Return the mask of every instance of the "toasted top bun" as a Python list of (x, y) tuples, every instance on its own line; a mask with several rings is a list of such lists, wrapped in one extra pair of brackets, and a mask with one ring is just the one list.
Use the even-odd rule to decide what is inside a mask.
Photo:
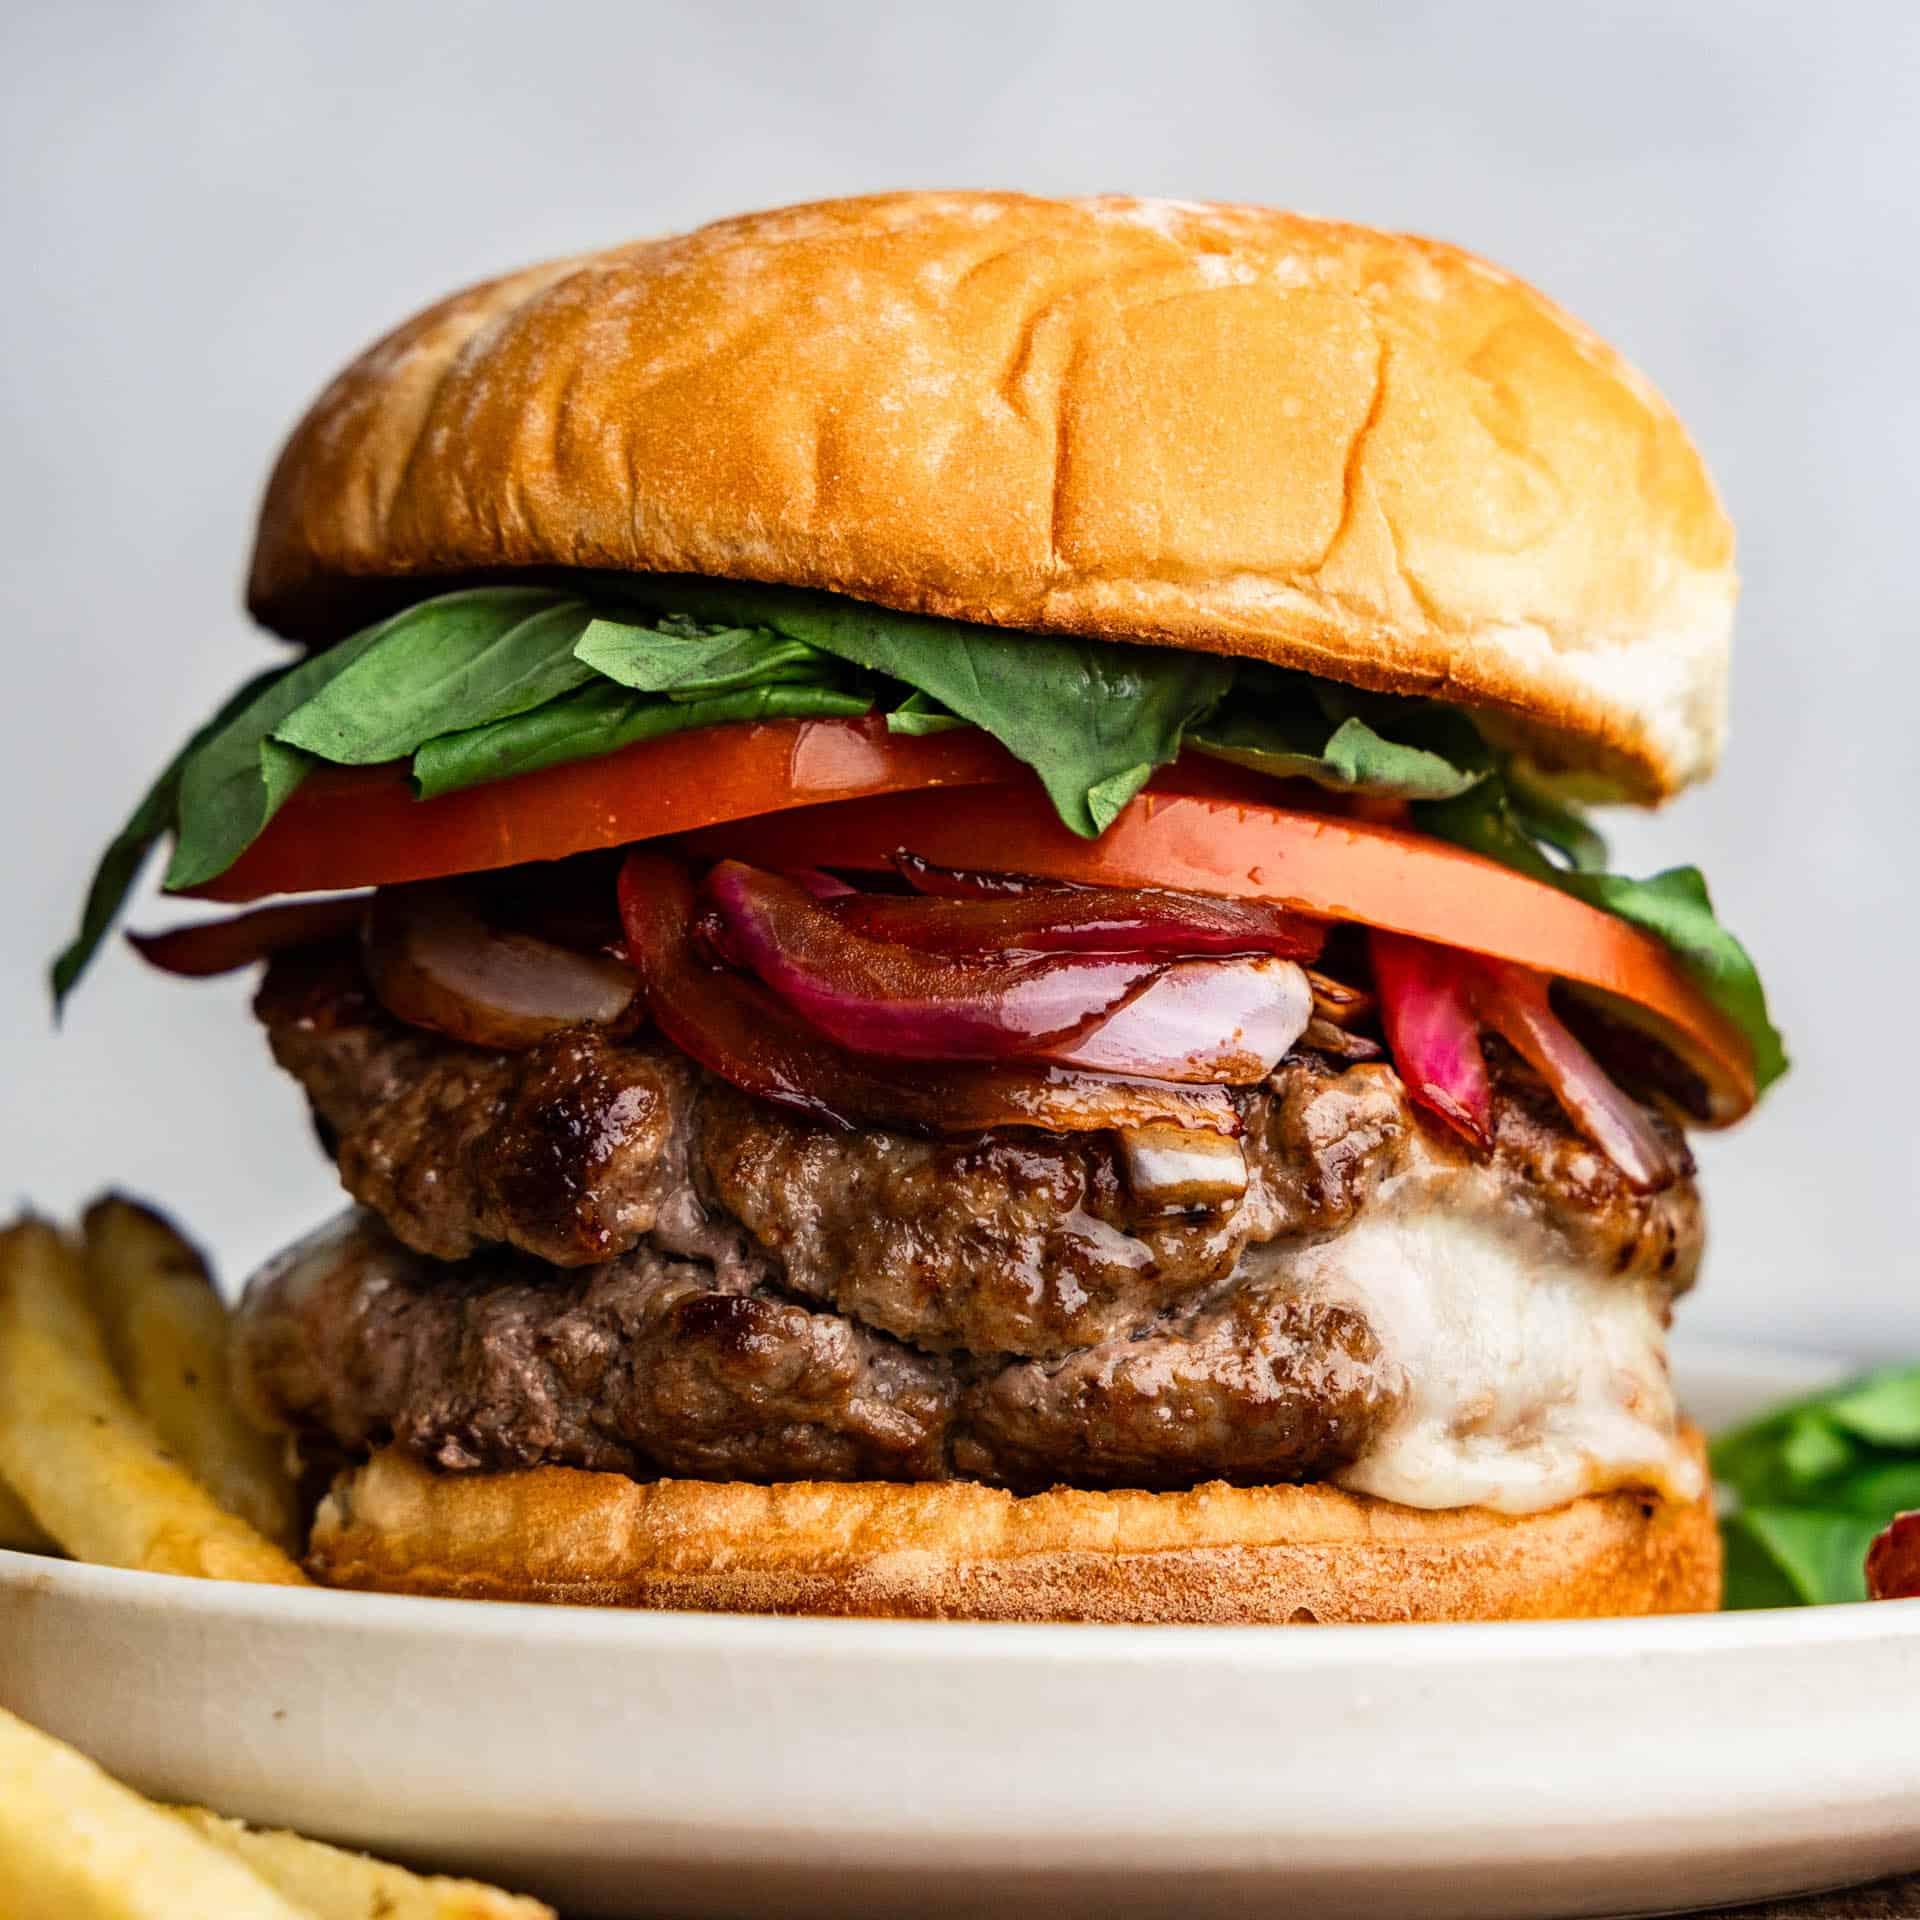
[(1602, 341), (1521, 281), (1451, 246), (1255, 208), (1109, 198), (1064, 202), (1000, 193), (903, 193), (764, 212), (503, 276), (430, 307), (366, 352), (326, 389), (279, 458), (262, 514), (249, 600), (264, 623), (321, 642), (394, 603), (394, 582), (548, 566), (684, 572), (834, 590), (886, 605), (1012, 628), (1107, 636), (1262, 658), (1372, 689), (1425, 693), (1486, 709), (1499, 736), (1593, 795), (1659, 799), (1711, 770), (1721, 740), (1734, 579), (1731, 530), (1695, 447), (1658, 393)]
[(1228, 1624), (1580, 1617), (1711, 1610), (1720, 1602), (1720, 1549), (1709, 1495), (1683, 1502), (1636, 1490), (1590, 1496), (1538, 1515), (1514, 1517), (1479, 1509), (1427, 1512), (1325, 1486), (1238, 1488), (1217, 1484), (1179, 1493), (1058, 1491), (1020, 1498), (975, 1484), (635, 1482), (621, 1475), (552, 1467), (489, 1475), (438, 1475), (389, 1450), (339, 1477), (316, 1517), (308, 1566), (327, 1584), (385, 1591), (671, 1609), (996, 1620)]

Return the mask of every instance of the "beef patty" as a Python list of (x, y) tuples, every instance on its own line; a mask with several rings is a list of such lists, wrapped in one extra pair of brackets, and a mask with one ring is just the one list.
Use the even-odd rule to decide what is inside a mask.
[(242, 1366), (261, 1410), (348, 1454), (389, 1441), (448, 1469), (545, 1463), (723, 1478), (976, 1478), (1019, 1488), (1052, 1484), (1179, 1486), (1214, 1477), (1258, 1481), (1326, 1477), (1353, 1459), (1407, 1399), (1403, 1364), (1383, 1351), (1362, 1305), (1301, 1292), (1283, 1256), (1339, 1236), (1369, 1204), (1445, 1210), (1454, 1191), (1568, 1265), (1670, 1298), (1692, 1280), (1702, 1236), (1692, 1180), (1637, 1196), (1517, 1061), (1496, 1059), (1495, 1149), (1482, 1164), (1418, 1118), (1391, 1068), (1296, 1053), (1264, 1087), (1239, 1095), (1250, 1176), (1245, 1197), (1228, 1206), (1169, 1216), (1131, 1194), (1111, 1138), (1009, 1129), (951, 1141), (828, 1127), (739, 1094), (654, 1037), (571, 1031), (521, 1054), (482, 1052), (394, 1021), (370, 996), (351, 952), (281, 958), (258, 1001), (277, 1057), (305, 1087), (348, 1190), (367, 1210), (320, 1248), (298, 1251), (255, 1282), (243, 1317)]

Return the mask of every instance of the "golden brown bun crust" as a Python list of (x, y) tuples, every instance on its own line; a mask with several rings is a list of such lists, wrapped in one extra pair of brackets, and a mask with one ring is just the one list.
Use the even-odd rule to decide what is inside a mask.
[(1482, 1510), (1425, 1512), (1323, 1486), (1239, 1489), (1217, 1484), (1182, 1493), (1056, 1491), (1022, 1499), (976, 1485), (636, 1483), (622, 1476), (551, 1467), (497, 1475), (439, 1476), (390, 1451), (341, 1477), (316, 1519), (308, 1567), (322, 1581), (342, 1587), (465, 1597), (716, 1611), (996, 1620), (1230, 1624), (1582, 1617), (1713, 1610), (1720, 1601), (1720, 1549), (1709, 1498), (1684, 1503), (1637, 1491), (1590, 1496), (1541, 1515), (1513, 1518)]
[(1268, 659), (1372, 688), (1426, 693), (1487, 708), (1543, 765), (1590, 776), (1590, 788), (1655, 799), (1710, 771), (1720, 743), (1733, 593), (1732, 534), (1695, 447), (1659, 395), (1595, 336), (1520, 281), (1450, 246), (1254, 208), (1112, 199), (1065, 202), (994, 193), (908, 193), (790, 208), (532, 268), (459, 293), (401, 326), (333, 381), (283, 450), (263, 509), (249, 597), (260, 619), (293, 636), (324, 640), (393, 601), (368, 583), (543, 566), (684, 572), (822, 588), (978, 623), (1129, 638)]

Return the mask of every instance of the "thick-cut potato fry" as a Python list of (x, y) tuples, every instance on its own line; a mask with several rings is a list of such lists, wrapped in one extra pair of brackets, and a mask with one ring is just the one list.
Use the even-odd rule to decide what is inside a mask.
[(318, 1843), (289, 1832), (258, 1830), (201, 1809), (183, 1808), (174, 1811), (200, 1835), (231, 1852), (263, 1881), (319, 1920), (554, 1920), (553, 1910), (537, 1900), (508, 1894), (478, 1883), (415, 1875), (400, 1867)]
[(13, 1920), (42, 1915), (48, 1920), (199, 1920), (313, 1920), (239, 1860), (110, 1778), (78, 1753), (0, 1711), (0, 1912)]
[(56, 1544), (37, 1523), (23, 1501), (4, 1481), (0, 1479), (0, 1548), (41, 1553), (57, 1550)]
[(0, 1473), (21, 1494), (37, 1521), (74, 1557), (97, 1564), (256, 1582), (304, 1584), (304, 1576), (287, 1556), (248, 1524), (225, 1511), (172, 1457), (120, 1388), (86, 1298), (85, 1278), (75, 1253), (51, 1226), (29, 1218), (0, 1234)]
[(86, 1265), (110, 1355), (133, 1401), (172, 1453), (222, 1505), (290, 1552), (301, 1545), (294, 1489), (282, 1464), (279, 1444), (241, 1419), (229, 1392), (228, 1317), (201, 1256), (160, 1214), (123, 1196), (108, 1195), (85, 1213)]

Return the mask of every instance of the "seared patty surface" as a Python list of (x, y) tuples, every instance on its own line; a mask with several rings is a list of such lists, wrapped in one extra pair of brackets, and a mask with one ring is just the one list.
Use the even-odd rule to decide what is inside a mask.
[(1250, 1186), (1233, 1205), (1168, 1216), (1134, 1197), (1110, 1137), (1007, 1130), (952, 1141), (825, 1127), (739, 1094), (651, 1035), (564, 1034), (522, 1054), (486, 1053), (395, 1022), (370, 997), (350, 952), (277, 961), (258, 1003), (277, 1057), (305, 1086), (349, 1192), (370, 1211), (332, 1242), (263, 1274), (245, 1309), (242, 1362), (263, 1410), (349, 1454), (389, 1440), (445, 1468), (558, 1464), (721, 1478), (977, 1478), (1005, 1485), (1181, 1486), (1216, 1477), (1261, 1481), (1328, 1477), (1353, 1460), (1408, 1400), (1405, 1360), (1384, 1351), (1363, 1307), (1301, 1290), (1293, 1259), (1338, 1238), (1369, 1208), (1442, 1215), (1454, 1201), (1563, 1264), (1668, 1298), (1691, 1282), (1702, 1237), (1693, 1183), (1636, 1196), (1516, 1062), (1498, 1059), (1495, 1152), (1482, 1164), (1417, 1118), (1392, 1068), (1295, 1053), (1265, 1087), (1240, 1094)]

